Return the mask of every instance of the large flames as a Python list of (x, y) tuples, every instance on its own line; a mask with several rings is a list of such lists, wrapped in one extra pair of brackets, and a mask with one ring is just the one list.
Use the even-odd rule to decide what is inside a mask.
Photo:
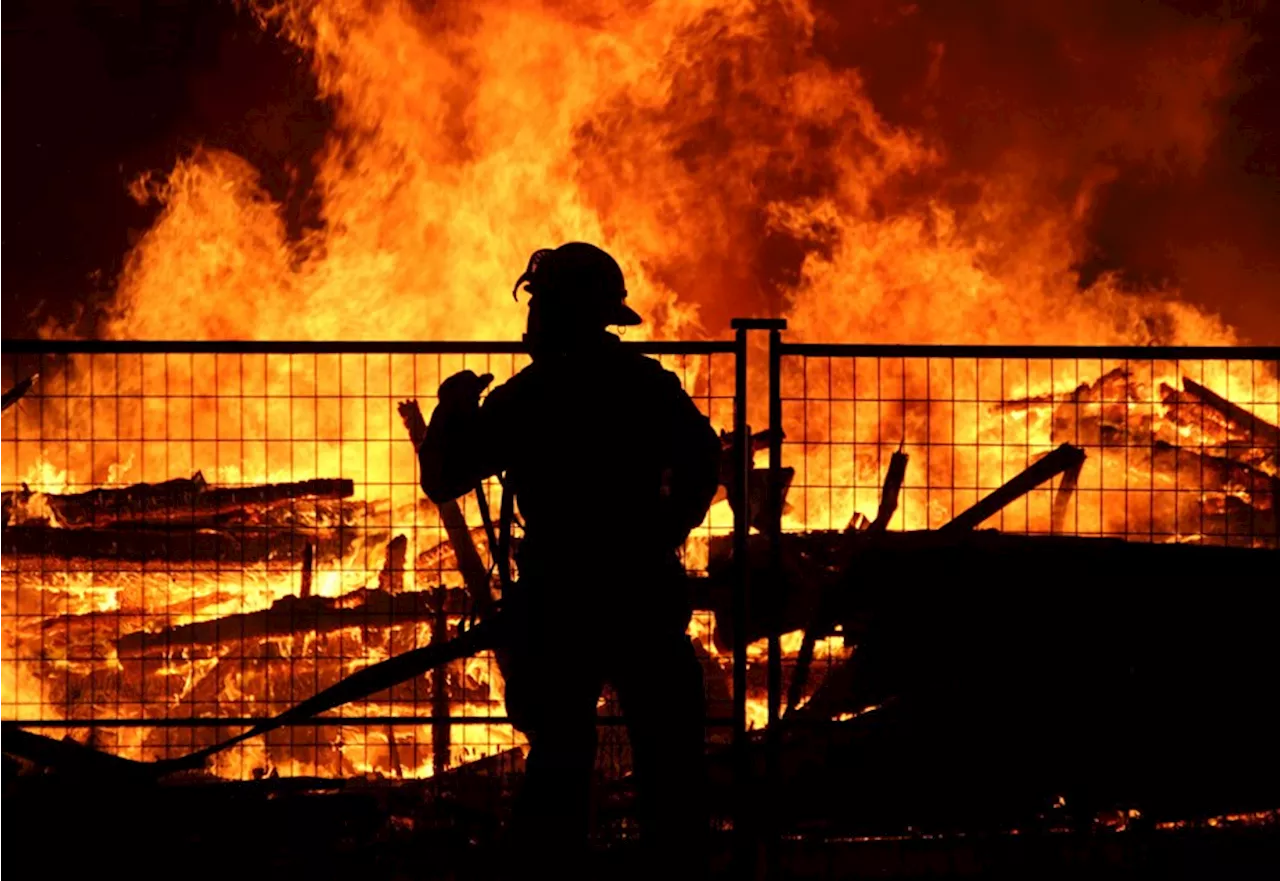
[[(978, 151), (945, 124), (891, 122), (856, 69), (823, 41), (923, 13), (869, 1), (834, 15), (805, 0), (655, 0), (651, 2), (252, 2), (255, 20), (301, 50), (335, 116), (315, 169), (319, 221), (298, 236), (250, 163), (226, 149), (201, 148), (131, 186), (136, 199), (158, 203), (158, 217), (130, 253), (101, 333), (117, 339), (517, 339), (523, 314), (506, 296), (531, 250), (573, 239), (597, 242), (619, 257), (649, 337), (720, 337), (731, 314), (786, 313), (795, 339), (876, 342), (1115, 344), (1231, 344), (1235, 331), (1169, 290), (1138, 289), (1107, 273), (1081, 284), (1088, 223), (1099, 192), (1128, 164), (1195, 168), (1215, 132), (1214, 100), (1224, 93), (1241, 36), (1232, 24), (1173, 26), (1135, 52), (1096, 53), (1066, 30), (1059, 49), (1121, 92), (1054, 142), (1037, 133)], [(396, 523), (439, 529), (413, 488), (413, 456), (393, 410), (397, 399), (427, 396), (463, 359), (236, 356), (124, 356), (76, 363), (41, 380), (42, 406), (6, 413), (4, 486), (32, 489), (25, 516), (41, 519), (40, 494), (188, 477), (199, 470), (217, 484), (350, 477), (375, 529), (316, 572), (315, 596), (339, 598), (373, 585)], [(877, 385), (861, 421), (859, 376), (832, 372), (806, 391), (851, 407), (787, 414), (787, 435), (815, 446), (790, 449), (807, 471), (787, 528), (843, 528), (856, 512), (874, 514), (886, 452), (900, 444), (973, 445), (973, 457), (912, 474), (895, 528), (936, 527), (966, 502), (929, 493), (931, 487), (992, 487), (1060, 440), (1084, 444), (1115, 419), (1168, 446), (1187, 441), (1196, 428), (1166, 407), (1184, 379), (1177, 364), (1141, 365), (1038, 363), (985, 387), (979, 363), (901, 365), (895, 393)], [(283, 709), (299, 676), (293, 658), (343, 657), (348, 670), (432, 637), (430, 622), (372, 635), (358, 628), (264, 640), (251, 677), (225, 652), (152, 659), (135, 670), (113, 655), (117, 633), (75, 630), (75, 617), (114, 612), (144, 631), (268, 609), (298, 591), (298, 568), (175, 573), (6, 570), (6, 612), (40, 613), (6, 629), (5, 714), (26, 717), (76, 698), (56, 684), (57, 674), (114, 698), (89, 713), (123, 713), (111, 672), (153, 677), (172, 707), (240, 706), (245, 715)], [(329, 725), (308, 751), (261, 745), (226, 759), (219, 772), (238, 777), (272, 765), (286, 772), (425, 774), (434, 770), (427, 752), (397, 755), (391, 729)], [(1162, 480), (1164, 465), (1092, 457), (1070, 530), (1111, 534), (1129, 529), (1129, 510), (1105, 507), (1105, 487)], [(1220, 362), (1199, 364), (1192, 379), (1276, 424), (1276, 378)], [(1096, 422), (1062, 435), (1061, 397), (1116, 382), (1121, 397), (1095, 396)], [(453, 743), (455, 763), (517, 742), (505, 726), (479, 726)], [(479, 661), (459, 673), (482, 693), (475, 706), (455, 699), (452, 712), (494, 712), (502, 685)], [(911, 87), (926, 106), (950, 72), (946, 44), (930, 43), (926, 81)], [(148, 756), (183, 744), (135, 727), (108, 745)], [(77, 658), (13, 664), (13, 655), (41, 656), (50, 644), (51, 621), (60, 621)], [(116, 438), (113, 444), (10, 444), (17, 437)], [(683, 365), (690, 385), (704, 395), (711, 361)], [(1047, 504), (1006, 527), (1047, 531)], [(398, 727), (397, 740), (430, 743), (431, 726)], [(409, 535), (411, 561), (433, 551), (426, 533)], [(107, 413), (75, 395), (122, 395)], [(1199, 445), (1233, 443), (1228, 425)], [(723, 502), (712, 514), (713, 528), (730, 524)], [(361, 708), (372, 716), (396, 714), (390, 704)], [(404, 590), (426, 589), (409, 566)], [(952, 434), (937, 436), (942, 406)], [(1229, 480), (1213, 491), (1249, 493)], [(713, 656), (709, 623), (697, 631)], [(1250, 465), (1275, 475), (1264, 454)], [(289, 683), (273, 694), (273, 669)]]
[[(573, 238), (597, 242), (620, 257), (654, 336), (720, 335), (729, 316), (769, 310), (788, 313), (796, 332), (810, 338), (885, 342), (1220, 343), (1235, 336), (1212, 317), (1159, 293), (1130, 291), (1108, 275), (1081, 291), (1079, 265), (1089, 257), (1085, 232), (1098, 192), (1126, 166), (1195, 168), (1217, 132), (1215, 99), (1228, 90), (1230, 62), (1244, 43), (1235, 24), (1176, 23), (1136, 46), (1091, 46), (1065, 22), (1054, 46), (1072, 83), (1107, 77), (1107, 90), (1092, 86), (1090, 109), (1045, 107), (1073, 127), (1037, 126), (1034, 105), (1022, 130), (996, 119), (975, 121), (1010, 139), (996, 150), (979, 131), (962, 140), (952, 134), (939, 83), (965, 74), (963, 57), (951, 69), (944, 44), (933, 43), (926, 81), (903, 87), (941, 121), (934, 129), (896, 126), (877, 110), (856, 68), (821, 43), (922, 13), (869, 2), (833, 15), (804, 0), (562, 4), (553, 2), (414, 3), (402, 1), (263, 2), (253, 4), (260, 21), (305, 51), (335, 121), (316, 164), (319, 225), (296, 239), (251, 164), (223, 150), (197, 149), (169, 173), (135, 183), (135, 195), (160, 202), (162, 214), (129, 256), (107, 333), (146, 338), (512, 338), (522, 317), (503, 297), (531, 250)], [(1046, 25), (1035, 12), (1011, 14), (1030, 40), (1045, 39)]]

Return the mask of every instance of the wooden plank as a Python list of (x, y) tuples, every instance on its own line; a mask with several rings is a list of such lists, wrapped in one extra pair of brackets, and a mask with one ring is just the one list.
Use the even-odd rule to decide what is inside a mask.
[(1065, 443), (1058, 448), (1042, 457), (1016, 476), (941, 527), (940, 531), (953, 531), (974, 529), (1008, 505), (1043, 483), (1064, 472), (1080, 466), (1085, 457), (1084, 449)]

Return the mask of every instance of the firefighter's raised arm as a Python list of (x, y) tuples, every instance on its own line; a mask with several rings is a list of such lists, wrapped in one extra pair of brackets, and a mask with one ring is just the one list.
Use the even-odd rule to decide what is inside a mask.
[(426, 495), (437, 504), (455, 499), (465, 494), (480, 481), (496, 473), (500, 467), (492, 442), (494, 433), (486, 429), (479, 402), (480, 395), (494, 379), (490, 373), (479, 376), (468, 369), (446, 379), (439, 388), (438, 403), (425, 430), (425, 435), (418, 447), (421, 484)]

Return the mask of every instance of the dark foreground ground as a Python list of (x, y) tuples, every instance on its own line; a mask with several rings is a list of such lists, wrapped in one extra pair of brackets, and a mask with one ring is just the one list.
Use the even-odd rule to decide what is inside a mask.
[[(207, 783), (126, 790), (67, 783), (45, 776), (9, 778), (2, 802), (5, 877), (79, 878), (117, 876), (139, 881), (154, 879), (397, 879), (482, 879), (495, 874), (489, 860), (497, 850), (495, 821), (478, 805), (432, 798), (421, 784), (372, 781), (265, 780), (247, 783)], [(1256, 826), (1230, 822), (1173, 829), (1096, 830), (1084, 833), (1037, 831), (1016, 834), (931, 836), (915, 834), (867, 839), (834, 839), (830, 836), (796, 836), (783, 841), (778, 850), (779, 878), (1026, 879), (1280, 879), (1280, 823), (1273, 821)], [(635, 844), (617, 840), (599, 847), (596, 858), (599, 878), (638, 879)], [(720, 867), (713, 878), (737, 878), (726, 862), (731, 840), (727, 833), (719, 839)]]

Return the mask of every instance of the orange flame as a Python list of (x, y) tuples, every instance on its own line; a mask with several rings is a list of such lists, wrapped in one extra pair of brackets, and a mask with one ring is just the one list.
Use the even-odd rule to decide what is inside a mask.
[[(1086, 227), (1101, 189), (1117, 174), (1112, 159), (1170, 155), (1194, 168), (1214, 135), (1211, 103), (1223, 93), (1239, 36), (1230, 28), (1187, 31), (1131, 61), (1149, 94), (1139, 109), (1103, 102), (1070, 145), (1012, 144), (979, 170), (938, 131), (891, 120), (860, 73), (820, 49), (828, 21), (809, 0), (665, 0), (579, 4), (506, 0), (417, 4), (403, 0), (256, 0), (255, 16), (305, 53), (334, 122), (315, 164), (319, 224), (298, 236), (250, 163), (226, 149), (196, 148), (169, 171), (134, 181), (134, 198), (159, 204), (158, 218), (130, 252), (102, 333), (115, 338), (255, 339), (513, 339), (524, 317), (506, 294), (533, 249), (575, 239), (597, 242), (620, 258), (649, 337), (722, 336), (731, 314), (786, 313), (795, 339), (865, 342), (1232, 344), (1236, 331), (1169, 291), (1131, 289), (1116, 275), (1080, 285)], [(15, 412), (16, 435), (6, 435), (5, 486), (26, 480), (37, 494), (209, 473), (219, 483), (348, 476), (379, 523), (403, 522), (420, 504), (393, 399), (427, 394), (453, 365), (374, 355), (348, 370), (341, 357), (124, 357), (42, 381), (45, 409)], [(296, 590), (299, 572), (248, 568), (228, 581), (215, 572), (21, 573), (6, 581), (6, 605), (39, 588), (42, 615), (123, 610), (139, 629), (262, 610)], [(859, 417), (856, 374), (810, 390), (851, 399), (848, 415), (833, 411), (787, 433), (826, 445), (797, 451), (810, 483), (855, 488), (838, 498), (816, 491), (788, 515), (787, 528), (843, 527), (854, 511), (875, 511), (880, 482), (878, 449), (932, 441), (929, 418), (903, 409)], [(964, 505), (929, 494), (929, 486), (993, 487), (1055, 440), (1052, 411), (976, 408), (948, 413), (956, 444), (974, 444), (974, 457), (920, 478), (911, 470), (893, 529), (936, 526)], [(269, 663), (242, 677), (218, 656), (169, 658), (144, 672), (164, 681), (165, 699), (275, 712)], [(334, 722), (282, 772), (311, 773), (324, 753), (339, 773), (433, 773), (429, 751), (395, 757), (386, 733)], [(20, 627), (6, 621), (5, 714), (56, 713), (47, 682), (9, 661), (18, 645), (45, 647), (44, 623), (33, 616)], [(1029, 368), (1005, 387), (983, 390), (976, 366), (941, 379), (983, 401), (1030, 399), (1095, 381), (1107, 371)], [(1078, 531), (1106, 532), (1130, 515), (1087, 500), (1106, 486), (1125, 485), (1133, 465), (1093, 458), (1081, 476)], [(348, 632), (273, 645), (278, 657), (323, 653), (362, 665), (391, 653), (391, 641)], [(337, 597), (362, 587), (388, 536), (360, 543), (315, 580), (314, 596)], [(1195, 379), (1275, 422), (1276, 384), (1206, 366)], [(476, 726), (451, 746), (455, 762), (521, 743), (507, 726)], [(121, 437), (100, 449), (7, 447), (11, 436), (36, 437), (55, 425), (75, 437)], [(217, 773), (244, 777), (284, 760), (265, 743), (218, 759)], [(900, 376), (901, 399), (922, 398), (936, 377), (920, 364)], [(1134, 399), (1136, 409), (1159, 407), (1159, 386), (1181, 378), (1151, 370)], [(502, 693), (490, 664), (465, 667), (489, 698), (475, 712), (489, 712)], [(97, 389), (121, 394), (113, 415), (66, 404)], [(142, 728), (120, 733), (119, 750), (161, 750)], [(949, 74), (947, 46), (934, 45), (927, 91)], [(75, 655), (123, 668), (111, 647), (94, 644)], [(409, 536), (410, 560), (427, 551), (429, 517)], [(66, 655), (53, 666), (87, 676), (94, 664)], [(842, 636), (822, 641), (822, 656), (848, 657)], [(1011, 527), (1042, 528), (1048, 505)], [(753, 724), (768, 718), (762, 697), (748, 705)], [(1152, 434), (1175, 441), (1179, 427), (1160, 421)], [(849, 446), (838, 465), (828, 461), (830, 443)], [(420, 623), (404, 633), (426, 641), (432, 628)], [(1080, 62), (1112, 70), (1077, 45)], [(335, 646), (345, 638), (360, 646), (357, 658)], [(429, 745), (431, 730), (417, 726), (412, 740)], [(694, 630), (714, 656), (705, 621)], [(410, 570), (405, 590), (426, 588)], [(38, 495), (24, 513), (43, 516)], [(283, 423), (267, 403), (290, 408)], [(712, 525), (729, 523), (721, 504)], [(393, 714), (394, 701), (368, 712)]]
[[(976, 180), (935, 134), (890, 123), (874, 106), (857, 70), (832, 64), (816, 46), (824, 20), (806, 0), (562, 4), (530, 2), (441, 3), (424, 10), (406, 1), (260, 2), (257, 18), (308, 53), (320, 94), (334, 107), (334, 126), (316, 163), (321, 225), (298, 239), (288, 237), (282, 213), (247, 162), (225, 151), (198, 148), (164, 178), (139, 180), (134, 195), (160, 202), (162, 214), (129, 256), (106, 332), (124, 338), (512, 338), (523, 318), (503, 297), (531, 250), (571, 239), (597, 241), (620, 257), (653, 336), (720, 335), (729, 314), (783, 310), (803, 338), (896, 342), (1227, 343), (1235, 334), (1210, 315), (1159, 292), (1140, 297), (1106, 275), (1082, 292), (1075, 267), (1084, 255), (1084, 230), (1098, 189), (1116, 174), (1107, 154), (1175, 155), (1194, 165), (1212, 136), (1211, 100), (1225, 90), (1227, 64), (1240, 43), (1229, 26), (1206, 35), (1190, 30), (1179, 43), (1134, 61), (1153, 106), (1137, 111), (1105, 106), (1074, 138), (1089, 160), (1074, 163), (1012, 144), (997, 169)], [(768, 251), (790, 253), (782, 276), (768, 267)], [(945, 47), (937, 46), (933, 79), (948, 75)]]

